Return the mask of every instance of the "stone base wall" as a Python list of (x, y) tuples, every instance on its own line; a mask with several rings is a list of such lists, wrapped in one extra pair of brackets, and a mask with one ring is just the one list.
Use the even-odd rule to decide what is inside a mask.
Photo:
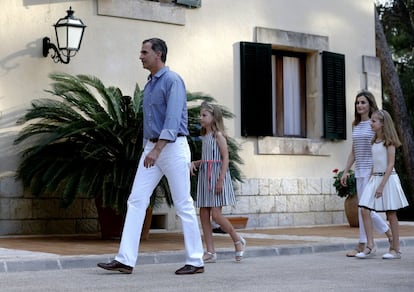
[(94, 200), (80, 197), (71, 207), (67, 209), (60, 207), (60, 197), (51, 197), (45, 196), (38, 198), (25, 194), (21, 186), (14, 178), (14, 173), (3, 173), (0, 177), (0, 235), (26, 235), (49, 234), (93, 234), (99, 232), (99, 224), (97, 220), (97, 214)]
[[(337, 196), (332, 186), (332, 179), (314, 179), (300, 178), (290, 179), (286, 178), (276, 179), (271, 178), (267, 179), (246, 179), (244, 183), (235, 185), (237, 201), (237, 206), (223, 208), (223, 214), (230, 216), (244, 216), (249, 218), (247, 228), (258, 228), (319, 225), (330, 224), (342, 224), (347, 222), (344, 212), (344, 199)], [(67, 209), (60, 207), (60, 197), (46, 197), (35, 198), (24, 193), (20, 185), (14, 179), (14, 173), (2, 174), (0, 178), (0, 235), (68, 234), (94, 234), (100, 231), (94, 199), (82, 198), (76, 200), (72, 206)], [(157, 222), (157, 229), (176, 230), (181, 229), (181, 222), (175, 214), (175, 209), (163, 205), (152, 212)]]
[(249, 217), (247, 228), (258, 228), (292, 226), (306, 226), (330, 224), (342, 224), (347, 222), (344, 212), (344, 199), (337, 196), (332, 185), (332, 179), (314, 178), (282, 178), (278, 179), (270, 178), (268, 179), (246, 179), (242, 184), (236, 185), (236, 189), (237, 205), (233, 207), (227, 207), (223, 209), (223, 213), (230, 215), (245, 216)]

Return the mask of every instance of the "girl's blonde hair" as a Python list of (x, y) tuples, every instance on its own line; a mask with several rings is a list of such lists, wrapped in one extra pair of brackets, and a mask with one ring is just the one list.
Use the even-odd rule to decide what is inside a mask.
[[(387, 146), (394, 145), (397, 149), (397, 147), (401, 146), (401, 142), (399, 138), (392, 119), (390, 115), (387, 111), (383, 110), (376, 110), (372, 115), (382, 122), (383, 126), (383, 133), (384, 145)], [(376, 132), (373, 138), (372, 143), (374, 143), (377, 138), (378, 138)]]
[[(203, 102), (201, 105), (201, 110), (204, 110), (212, 114), (213, 119), (212, 122), (211, 126), (212, 130), (214, 133), (218, 132), (222, 133), (225, 138), (226, 136), (225, 129), (224, 125), (222, 112), (220, 108), (216, 105), (211, 104), (207, 102)], [(201, 135), (203, 136), (206, 134), (206, 130), (203, 126), (201, 129)]]

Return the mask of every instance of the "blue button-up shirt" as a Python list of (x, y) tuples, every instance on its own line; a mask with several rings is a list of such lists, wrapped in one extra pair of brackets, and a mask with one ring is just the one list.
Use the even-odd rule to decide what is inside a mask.
[(182, 79), (177, 73), (170, 71), (168, 67), (164, 67), (153, 76), (150, 75), (147, 83), (144, 88), (143, 115), (144, 113), (144, 139), (151, 139), (156, 138), (171, 141), (175, 141), (178, 134), (183, 135), (188, 135), (188, 130), (187, 128), (188, 122), (187, 101), (185, 85)]

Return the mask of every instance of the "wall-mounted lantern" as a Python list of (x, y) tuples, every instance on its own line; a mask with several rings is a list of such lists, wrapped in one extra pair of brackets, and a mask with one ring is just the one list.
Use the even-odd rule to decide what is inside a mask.
[[(54, 25), (55, 29), (57, 42), (57, 46), (50, 42), (50, 38), (46, 37), (43, 38), (43, 57), (48, 57), (49, 49), (53, 49), (53, 53), (51, 56), (55, 63), (61, 62), (67, 65), (70, 61), (70, 58), (74, 56), (80, 47), (84, 31), (87, 26), (79, 19), (73, 17), (74, 12), (71, 7), (67, 12), (67, 16), (58, 20), (56, 24)], [(66, 61), (62, 57), (62, 55), (66, 57)]]

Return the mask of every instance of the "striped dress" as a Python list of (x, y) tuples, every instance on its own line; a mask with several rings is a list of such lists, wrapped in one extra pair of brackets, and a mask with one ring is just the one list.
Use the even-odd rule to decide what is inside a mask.
[(371, 148), (371, 141), (375, 133), (374, 132), (371, 127), (371, 119), (366, 121), (362, 121), (354, 127), (352, 134), (353, 145), (355, 158), (355, 177), (359, 178), (362, 177), (369, 177), (373, 164)]
[(231, 205), (235, 205), (236, 201), (232, 182), (229, 169), (227, 169), (223, 185), (222, 193), (216, 195), (215, 191), (216, 183), (219, 177), (222, 163), (222, 159), (219, 147), (213, 134), (214, 133), (208, 133), (204, 136), (202, 136), (202, 154), (201, 163), (199, 167), (197, 193), (196, 207), (217, 207)]

